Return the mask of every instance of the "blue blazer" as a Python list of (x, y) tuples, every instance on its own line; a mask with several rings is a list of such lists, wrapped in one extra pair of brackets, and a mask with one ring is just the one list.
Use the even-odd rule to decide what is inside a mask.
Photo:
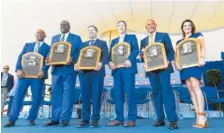
[[(32, 42), (30, 43), (26, 43), (18, 58), (16, 65), (16, 71), (18, 70), (22, 70), (22, 66), (21, 64), (22, 56), (26, 53), (35, 51), (34, 50), (34, 49), (36, 42)], [(48, 70), (49, 66), (46, 65), (45, 60), (49, 52), (50, 48), (50, 46), (44, 42), (39, 49), (38, 52), (40, 54), (44, 57), (44, 62), (42, 70), (43, 71), (45, 75), (44, 74), (44, 78), (47, 78), (48, 76)]]
[[(92, 45), (92, 46), (96, 46), (100, 48), (101, 50), (101, 55), (100, 62), (102, 63), (102, 67), (100, 71), (98, 72), (102, 72), (100, 73), (105, 74), (105, 66), (108, 62), (108, 49), (106, 41), (100, 40), (101, 39), (96, 39), (96, 40)], [(90, 40), (85, 42), (84, 42), (81, 47), (81, 49), (86, 47), (89, 46)], [(79, 71), (80, 74), (84, 73), (86, 71), (81, 71), (83, 70)], [(88, 71), (87, 69), (86, 73)]]
[[(126, 72), (135, 74), (139, 72), (137, 70), (136, 57), (138, 56), (139, 52), (139, 48), (137, 39), (135, 35), (133, 34), (126, 34), (124, 38), (124, 42), (126, 42), (130, 44), (131, 46), (131, 50), (130, 54), (128, 58), (131, 62), (131, 64), (132, 64), (130, 68), (126, 68), (125, 70)], [(119, 44), (119, 37), (118, 37), (114, 39), (113, 39), (110, 46), (109, 61), (112, 61), (111, 57), (112, 49), (118, 42)], [(112, 76), (115, 71), (116, 73), (116, 69), (112, 71)]]
[[(80, 49), (82, 44), (82, 40), (81, 40), (80, 36), (76, 35), (72, 33), (69, 33), (69, 34), (66, 41), (70, 43), (72, 45), (71, 50), (71, 55), (73, 63), (69, 65), (63, 65), (62, 67), (58, 67), (52, 66), (52, 72), (56, 71), (60, 73), (64, 73), (65, 72), (67, 73), (74, 72), (74, 64), (77, 62)], [(53, 37), (52, 38), (51, 46), (52, 45), (56, 43), (61, 41), (60, 40), (61, 34), (59, 34), (57, 35)]]
[[(14, 85), (14, 76), (9, 73), (8, 74), (8, 75), (6, 87), (8, 90), (9, 93), (11, 89), (12, 89)], [(2, 80), (3, 72), (1, 72), (1, 82)]]
[[(165, 69), (171, 73), (173, 72), (173, 67), (172, 69), (171, 61), (175, 60), (174, 59), (174, 51), (171, 40), (168, 34), (169, 33), (156, 32), (156, 33), (155, 37), (154, 42), (159, 42), (164, 44), (167, 58), (168, 61), (170, 62), (168, 67), (169, 68)], [(141, 41), (140, 51), (148, 45), (149, 36), (148, 36), (142, 40)], [(147, 72), (146, 75), (147, 76), (152, 72)]]

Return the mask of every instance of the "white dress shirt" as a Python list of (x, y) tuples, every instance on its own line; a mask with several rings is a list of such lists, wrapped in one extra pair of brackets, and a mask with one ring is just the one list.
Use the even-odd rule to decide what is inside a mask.
[(126, 34), (122, 34), (124, 35), (120, 35), (119, 40), (119, 42), (124, 42), (124, 39)]

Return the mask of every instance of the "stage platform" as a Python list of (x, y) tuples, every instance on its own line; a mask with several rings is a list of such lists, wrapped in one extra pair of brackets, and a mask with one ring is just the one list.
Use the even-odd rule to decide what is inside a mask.
[[(36, 121), (37, 125), (31, 127), (26, 125), (28, 124), (28, 123), (26, 119), (19, 119), (17, 122), (15, 127), (7, 128), (2, 127), (1, 131), (3, 132), (1, 133), (172, 133), (223, 133), (224, 131), (224, 118), (209, 118), (209, 128), (205, 129), (199, 129), (193, 128), (191, 125), (196, 121), (192, 118), (187, 118), (185, 119), (179, 120), (179, 128), (180, 129), (171, 131), (167, 127), (162, 127), (156, 128), (151, 126), (151, 125), (154, 120), (152, 119), (141, 119), (137, 120), (137, 126), (132, 128), (125, 128), (121, 126), (119, 127), (108, 127), (104, 125), (108, 122), (108, 119), (106, 119), (100, 120), (100, 127), (96, 128), (92, 128), (88, 127), (84, 128), (76, 128), (77, 124), (81, 121), (78, 119), (72, 119), (69, 126), (67, 127), (61, 127), (57, 126), (49, 127), (43, 127), (43, 123), (44, 123), (49, 120), (47, 119), (39, 119)], [(7, 121), (7, 117), (4, 117), (0, 120), (2, 120), (2, 125)]]

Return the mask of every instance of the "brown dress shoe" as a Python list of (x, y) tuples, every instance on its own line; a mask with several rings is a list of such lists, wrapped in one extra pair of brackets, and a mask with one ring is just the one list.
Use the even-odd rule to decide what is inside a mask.
[(136, 125), (134, 121), (129, 121), (123, 125), (125, 126), (123, 127), (135, 127)]
[(36, 125), (35, 120), (29, 120), (29, 122), (28, 126), (32, 126)]
[(92, 121), (90, 125), (91, 128), (95, 128), (98, 127), (98, 120), (92, 120)]
[(158, 127), (165, 126), (165, 122), (162, 120), (156, 120), (153, 124), (152, 126), (154, 127)]
[(3, 126), (6, 127), (10, 127), (15, 126), (15, 122), (11, 121), (9, 121)]
[(88, 126), (89, 125), (89, 121), (87, 120), (83, 120), (78, 124), (77, 128), (83, 128)]
[(169, 128), (170, 130), (177, 129), (178, 129), (178, 123), (176, 122), (170, 122)]
[(109, 126), (119, 126), (124, 124), (124, 123), (117, 120), (113, 120), (111, 121), (105, 125)]
[(52, 120), (44, 124), (44, 126), (54, 126), (59, 125), (59, 121), (54, 121)]

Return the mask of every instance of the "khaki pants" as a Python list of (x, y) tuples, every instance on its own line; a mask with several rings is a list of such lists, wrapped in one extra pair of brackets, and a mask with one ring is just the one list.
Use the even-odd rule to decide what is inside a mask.
[(5, 102), (7, 98), (8, 94), (8, 89), (6, 88), (1, 88), (1, 116), (2, 116), (4, 109)]

